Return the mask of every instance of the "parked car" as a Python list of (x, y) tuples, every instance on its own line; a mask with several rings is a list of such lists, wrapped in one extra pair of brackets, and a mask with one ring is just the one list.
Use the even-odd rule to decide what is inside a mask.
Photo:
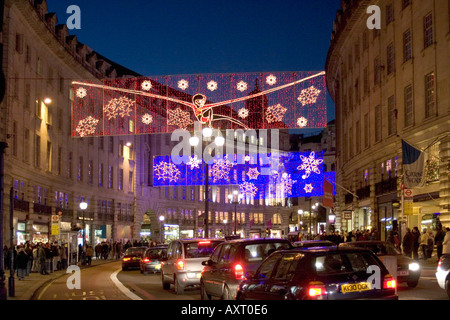
[(450, 298), (450, 254), (445, 254), (443, 255), (442, 255), (438, 263), (438, 265), (436, 273), (436, 278), (438, 283), (440, 287), (441, 288), (445, 290), (449, 298)]
[(170, 285), (173, 284), (177, 294), (183, 294), (185, 287), (198, 286), (200, 282), (201, 271), (203, 270), (202, 262), (208, 259), (215, 247), (224, 241), (223, 239), (200, 239), (180, 239), (172, 241), (169, 245), (167, 252), (167, 258), (163, 259), (163, 263), (161, 269), (162, 288), (166, 290), (170, 289)]
[(358, 241), (354, 242), (348, 242), (339, 244), (339, 246), (351, 246), (356, 247), (365, 248), (370, 250), (383, 260), (383, 257), (388, 256), (397, 256), (397, 279), (398, 283), (406, 283), (409, 287), (413, 288), (417, 286), (421, 273), (421, 269), (419, 263), (413, 259), (405, 256), (397, 249), (391, 243), (382, 241)]
[(142, 259), (140, 261), (140, 267), (141, 273), (146, 274), (150, 272), (157, 273), (155, 272), (160, 272), (161, 268), (161, 259), (164, 259), (167, 255), (167, 251), (168, 245), (163, 245), (161, 246), (151, 247), (147, 249), (143, 255)]
[(127, 249), (126, 250), (122, 258), (122, 270), (135, 269), (139, 269), (140, 267), (140, 261), (147, 247), (131, 247)]
[[(396, 291), (396, 281), (377, 256), (368, 250), (351, 247), (328, 247), (324, 248), (296, 248), (276, 252), (266, 258), (255, 273), (239, 284), (237, 295), (238, 300), (254, 299), (259, 300), (336, 300), (359, 299), (376, 299), (399, 300)], [(379, 269), (379, 273), (372, 272)]]
[(260, 238), (256, 239), (247, 239), (231, 240), (223, 243), (216, 247), (210, 258), (203, 263), (204, 267), (201, 276), (200, 283), (201, 299), (210, 299), (214, 296), (229, 300), (235, 298), (237, 289), (240, 282), (245, 278), (245, 274), (249, 272), (254, 272), (266, 257), (276, 250), (287, 249), (292, 248), (291, 243), (285, 239)]
[(337, 246), (337, 244), (331, 241), (325, 240), (306, 240), (302, 241), (297, 241), (292, 243), (293, 247), (302, 247), (300, 248), (307, 247), (324, 247)]

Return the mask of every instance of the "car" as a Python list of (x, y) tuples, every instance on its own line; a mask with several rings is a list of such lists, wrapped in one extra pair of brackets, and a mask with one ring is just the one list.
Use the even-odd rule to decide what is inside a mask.
[(133, 247), (127, 248), (122, 258), (122, 270), (125, 271), (131, 269), (139, 269), (140, 267), (140, 261), (147, 247), (141, 246), (143, 247)]
[(148, 248), (144, 253), (142, 258), (140, 261), (140, 270), (144, 275), (150, 272), (156, 273), (161, 271), (161, 259), (167, 256), (167, 251), (168, 245), (157, 246)]
[(186, 287), (198, 286), (200, 282), (201, 271), (203, 270), (202, 262), (208, 259), (215, 247), (224, 241), (223, 239), (190, 238), (192, 239), (178, 239), (171, 242), (167, 250), (167, 257), (163, 259), (163, 263), (161, 269), (161, 276), (162, 286), (164, 290), (170, 289), (170, 285), (173, 284), (176, 294), (183, 294)]
[(327, 240), (305, 240), (303, 241), (297, 241), (292, 243), (293, 247), (322, 247), (337, 246), (337, 244), (331, 241)]
[(200, 279), (200, 293), (203, 300), (210, 299), (214, 296), (227, 300), (231, 300), (235, 298), (239, 283), (244, 279), (246, 273), (255, 271), (265, 258), (273, 252), (277, 250), (293, 248), (291, 244), (287, 239), (265, 238), (259, 238), (255, 239), (243, 239), (227, 241), (217, 246), (209, 259), (203, 263), (204, 267)]
[(378, 257), (369, 250), (351, 247), (310, 247), (308, 248), (294, 248), (290, 250), (282, 250), (274, 253), (267, 257), (253, 275), (249, 275), (239, 286), (236, 300), (338, 300), (371, 299), (399, 300), (396, 291), (396, 281)]
[(436, 273), (436, 277), (439, 287), (445, 290), (449, 298), (450, 298), (450, 254), (445, 254), (440, 257), (437, 268)]
[[(395, 246), (388, 242), (372, 240), (373, 241), (358, 241), (352, 242), (340, 243), (339, 246), (354, 246), (371, 250), (374, 254), (375, 253), (382, 261), (385, 256), (397, 256), (397, 271), (396, 269), (398, 283), (406, 283), (408, 287), (413, 288), (417, 286), (421, 273), (421, 269), (420, 265), (417, 261), (402, 254)], [(395, 273), (392, 270), (391, 273)]]

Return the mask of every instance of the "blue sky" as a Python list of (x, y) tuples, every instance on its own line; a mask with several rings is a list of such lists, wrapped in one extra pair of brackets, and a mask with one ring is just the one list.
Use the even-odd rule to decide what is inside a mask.
[[(65, 23), (71, 14), (65, 13), (69, 5), (78, 5), (81, 11), (81, 29), (68, 31), (77, 36), (79, 40), (110, 59), (145, 76), (185, 74), (287, 71), (315, 71), (324, 70), (333, 22), (341, 0), (200, 0), (196, 1), (158, 0), (47, 0), (49, 12), (57, 12), (58, 23)], [(328, 99), (328, 120), (334, 119), (334, 107), (331, 99)]]

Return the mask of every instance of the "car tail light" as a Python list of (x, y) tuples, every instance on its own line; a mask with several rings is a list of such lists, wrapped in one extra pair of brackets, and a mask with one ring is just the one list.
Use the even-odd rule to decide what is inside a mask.
[(124, 260), (122, 261), (126, 262), (131, 260), (131, 258), (127, 257), (126, 257), (122, 259)]
[(308, 287), (308, 291), (307, 292), (309, 297), (313, 299), (320, 299), (327, 294), (326, 291), (326, 287), (324, 283), (320, 282), (310, 282)]
[(234, 274), (236, 279), (243, 279), (244, 277), (244, 269), (241, 264), (236, 264), (234, 267)]
[(149, 263), (152, 261), (148, 258), (144, 258), (143, 261), (145, 263)]
[(199, 241), (198, 244), (200, 245), (211, 244), (211, 241), (207, 240), (201, 240), (203, 241)]
[(177, 269), (180, 270), (184, 270), (184, 261), (182, 260), (178, 260), (176, 264)]
[(386, 289), (395, 289), (397, 285), (395, 278), (392, 275), (388, 274), (384, 277), (383, 288)]

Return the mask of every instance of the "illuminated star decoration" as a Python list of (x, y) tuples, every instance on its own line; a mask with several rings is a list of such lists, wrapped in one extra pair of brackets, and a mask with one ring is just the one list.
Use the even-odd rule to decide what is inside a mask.
[(305, 170), (305, 174), (303, 176), (302, 174), (302, 179), (305, 179), (309, 177), (312, 172), (317, 173), (315, 174), (320, 174), (320, 171), (318, 167), (322, 162), (323, 164), (323, 159), (316, 159), (315, 157), (315, 153), (313, 150), (308, 157), (306, 157), (302, 155), (300, 155), (301, 161), (302, 159), (302, 164), (296, 168), (300, 171)]
[(82, 99), (83, 98), (87, 95), (87, 90), (84, 88), (81, 87), (76, 90), (76, 95), (77, 97)]
[(190, 113), (186, 111), (184, 111), (179, 108), (178, 108), (174, 110), (168, 110), (168, 116), (167, 121), (168, 125), (173, 125), (177, 126), (182, 129), (184, 129), (193, 123), (192, 119), (190, 117)]
[(153, 122), (153, 116), (147, 113), (143, 115), (141, 119), (142, 123), (149, 125), (149, 124)]
[(247, 118), (249, 114), (249, 110), (245, 108), (241, 108), (240, 110), (239, 108), (238, 115), (239, 117), (243, 119)]
[(207, 88), (211, 91), (212, 91), (216, 90), (218, 86), (217, 87), (217, 82), (216, 82), (212, 80), (207, 83)]
[(199, 164), (203, 161), (202, 160), (198, 159), (197, 155), (193, 155), (195, 156), (190, 157), (188, 162), (187, 165), (189, 165), (192, 171), (195, 168), (199, 168)]
[(169, 182), (176, 182), (179, 178), (181, 173), (178, 169), (175, 164), (166, 162), (162, 162), (154, 166), (154, 170), (156, 177), (157, 175), (158, 180), (169, 180)]
[(307, 120), (306, 118), (302, 117), (301, 117), (297, 119), (297, 125), (302, 128), (306, 126), (308, 121)]
[(87, 135), (91, 135), (95, 133), (96, 127), (99, 120), (96, 119), (90, 116), (88, 116), (88, 117), (82, 120), (80, 120), (76, 128), (76, 132), (81, 136), (79, 137), (83, 137)]
[(242, 81), (241, 81), (237, 83), (237, 90), (240, 90), (238, 91), (243, 92), (247, 90), (248, 86), (246, 82)]
[(287, 173), (283, 173), (282, 176), (281, 180), (281, 184), (282, 190), (283, 190), (285, 195), (291, 195), (292, 193), (292, 188), (293, 184), (297, 182), (296, 180), (292, 180), (291, 175)]
[(179, 89), (184, 90), (188, 88), (189, 86), (188, 81), (184, 79), (180, 79), (182, 80), (178, 81), (178, 88), (181, 88)]
[(314, 188), (313, 189), (312, 184), (305, 184), (305, 185), (304, 189), (306, 193), (311, 193)]
[(283, 107), (279, 104), (277, 104), (277, 105), (269, 107), (266, 112), (266, 119), (268, 123), (279, 122), (277, 121), (282, 121), (284, 115), (287, 110), (287, 109)]
[(266, 83), (272, 86), (272, 85), (276, 84), (276, 80), (277, 78), (273, 75), (272, 74), (266, 77)]
[(312, 104), (316, 103), (318, 97), (321, 91), (322, 90), (319, 90), (313, 86), (310, 87), (302, 90), (300, 95), (298, 98), (298, 99), (301, 103), (303, 107), (304, 106), (308, 104)]
[(108, 119), (108, 120), (115, 119), (118, 115), (123, 118), (126, 116), (129, 116), (132, 111), (133, 111), (134, 101), (125, 97), (121, 97), (119, 98), (114, 98), (109, 101), (105, 107), (104, 105), (103, 111)]
[(257, 169), (258, 168), (249, 168), (249, 172), (248, 170), (247, 174), (250, 180), (251, 179), (257, 179), (260, 174)]
[(146, 91), (150, 91), (150, 90), (152, 87), (152, 85), (150, 81), (146, 80), (142, 82), (141, 86), (142, 90)]
[(229, 173), (233, 165), (234, 164), (229, 161), (227, 156), (223, 157), (225, 158), (219, 159), (214, 159), (214, 164), (212, 165), (211, 174), (213, 178), (213, 182), (224, 179), (229, 182)]
[(245, 182), (243, 182), (243, 183), (239, 185), (240, 193), (244, 195), (250, 195), (248, 196), (254, 197), (255, 196), (258, 189), (253, 183)]

